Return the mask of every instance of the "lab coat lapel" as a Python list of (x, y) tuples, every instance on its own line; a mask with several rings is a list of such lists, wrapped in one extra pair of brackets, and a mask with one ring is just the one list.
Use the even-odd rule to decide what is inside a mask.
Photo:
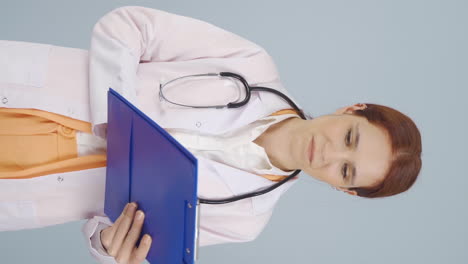
[[(276, 183), (257, 175), (201, 157), (197, 157), (199, 171), (203, 171), (205, 173), (197, 175), (199, 178), (198, 183), (198, 196), (202, 198), (211, 199), (222, 199), (244, 194), (259, 190), (272, 185)], [(272, 209), (274, 205), (280, 197), (296, 180), (293, 179), (274, 190), (263, 195), (254, 197), (250, 199), (241, 200), (234, 203), (243, 203), (247, 202), (252, 203), (252, 206), (255, 213), (263, 213)], [(219, 179), (222, 184), (216, 182), (214, 179), (218, 180)], [(215, 189), (213, 184), (218, 184)]]

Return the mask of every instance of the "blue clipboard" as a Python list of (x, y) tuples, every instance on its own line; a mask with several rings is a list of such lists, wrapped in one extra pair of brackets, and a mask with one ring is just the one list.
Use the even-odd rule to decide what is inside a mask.
[(128, 202), (136, 201), (145, 214), (145, 221), (141, 234), (149, 234), (153, 240), (147, 259), (150, 263), (163, 264), (193, 264), (196, 258), (198, 229), (197, 168), (197, 161), (194, 156), (157, 124), (114, 90), (110, 89), (108, 93), (107, 163), (105, 202), (104, 212), (114, 223)]

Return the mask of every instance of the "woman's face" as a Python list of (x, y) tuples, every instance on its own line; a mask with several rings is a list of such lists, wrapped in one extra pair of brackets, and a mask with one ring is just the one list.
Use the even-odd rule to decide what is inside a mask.
[(297, 144), (292, 149), (292, 155), (300, 169), (317, 179), (344, 190), (353, 187), (369, 187), (382, 181), (389, 169), (392, 158), (392, 154), (390, 140), (385, 130), (370, 123), (364, 118), (350, 114), (355, 110), (365, 108), (365, 105), (355, 105), (337, 110), (334, 115), (327, 115), (305, 121), (303, 126), (299, 127), (292, 144)]

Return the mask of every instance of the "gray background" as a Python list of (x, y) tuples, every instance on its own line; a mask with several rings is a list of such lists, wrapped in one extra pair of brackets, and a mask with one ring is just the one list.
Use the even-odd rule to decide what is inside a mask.
[[(380, 1), (370, 0), (276, 1), (245, 0), (225, 1), (216, 0), (182, 1), (101, 1), (3, 0), (0, 9), (0, 38), (5, 39), (38, 42), (87, 49), (89, 44), (90, 32), (97, 19), (115, 7), (126, 5), (143, 5), (205, 20), (251, 40), (266, 48), (276, 61), (284, 83), (296, 99), (314, 116), (328, 113), (341, 106), (358, 102), (372, 102), (390, 105), (410, 115), (418, 125), (423, 135), (423, 168), (418, 181), (412, 190), (397, 197), (374, 200), (350, 197), (305, 176), (281, 200), (269, 225), (254, 243), (232, 244), (202, 248), (200, 263), (322, 263), (468, 263), (468, 215), (467, 211), (468, 159), (467, 120), (466, 116), (468, 79), (468, 2), (451, 0), (431, 1), (416, 0)], [(80, 230), (83, 221), (37, 230), (0, 233), (0, 256), (2, 263), (95, 263), (87, 252)]]

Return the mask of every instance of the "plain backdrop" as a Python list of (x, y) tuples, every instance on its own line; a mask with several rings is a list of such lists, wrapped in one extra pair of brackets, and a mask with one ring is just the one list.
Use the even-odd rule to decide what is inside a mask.
[[(85, 49), (89, 47), (91, 29), (99, 18), (116, 7), (127, 5), (142, 5), (204, 20), (253, 41), (264, 47), (274, 58), (285, 85), (304, 108), (313, 116), (329, 113), (342, 106), (362, 102), (372, 102), (392, 106), (411, 116), (421, 130), (423, 143), (423, 167), (419, 178), (412, 190), (396, 197), (372, 200), (357, 198), (338, 192), (306, 175), (281, 199), (269, 224), (257, 240), (250, 243), (221, 245), (202, 248), (198, 264), (316, 263), (324, 264), (347, 263), (390, 263), (459, 264), (468, 263), (468, 215), (467, 211), (468, 185), (468, 128), (466, 115), (468, 88), (468, 1), (444, 0), (306, 0), (302, 1), (222, 0), (122, 1), (98, 0), (63, 1), (55, 0), (3, 0), (0, 6), (0, 39), (37, 42)], [(80, 229), (83, 221), (41, 229), (0, 233), (0, 263), (41, 263), (56, 264), (95, 263), (88, 253)]]

